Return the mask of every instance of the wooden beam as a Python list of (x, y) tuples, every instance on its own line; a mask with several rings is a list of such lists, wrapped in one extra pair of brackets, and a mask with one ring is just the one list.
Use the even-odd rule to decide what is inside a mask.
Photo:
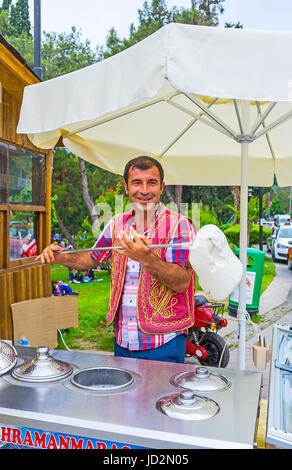
[(25, 85), (29, 85), (41, 82), (32, 72), (13, 55), (3, 44), (0, 44), (0, 62), (10, 69), (12, 73), (20, 79)]

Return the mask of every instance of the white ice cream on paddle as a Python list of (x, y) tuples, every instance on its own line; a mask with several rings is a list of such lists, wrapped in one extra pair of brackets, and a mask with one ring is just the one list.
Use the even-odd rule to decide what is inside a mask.
[(195, 238), (193, 245), (190, 250), (189, 260), (194, 270), (197, 274), (202, 289), (210, 293), (211, 298), (215, 300), (222, 300), (226, 299), (240, 282), (243, 272), (243, 268), (242, 264), (236, 255), (232, 251), (229, 246), (226, 238), (222, 231), (215, 225), (209, 224), (202, 227), (198, 232)]

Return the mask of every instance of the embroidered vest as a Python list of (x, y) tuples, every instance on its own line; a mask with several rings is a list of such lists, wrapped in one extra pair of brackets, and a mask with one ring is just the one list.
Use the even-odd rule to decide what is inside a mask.
[[(194, 322), (195, 273), (192, 271), (192, 277), (188, 288), (182, 293), (178, 293), (153, 278), (147, 270), (141, 264), (141, 269), (138, 288), (137, 299), (137, 318), (139, 327), (142, 332), (150, 334), (160, 334), (183, 330), (191, 326)], [(127, 263), (127, 257), (113, 251), (112, 258), (111, 287), (110, 290), (109, 309), (107, 317), (108, 323), (112, 322), (118, 309), (123, 289)], [(177, 229), (179, 223), (183, 216), (164, 207), (163, 208), (146, 236), (151, 239), (152, 244), (161, 244), (170, 243)], [(119, 246), (119, 237), (122, 230), (129, 235), (130, 224), (128, 223), (130, 212), (122, 214), (119, 214), (114, 221), (112, 234), (114, 246)], [(154, 254), (163, 260), (166, 260), (166, 247), (151, 249)]]

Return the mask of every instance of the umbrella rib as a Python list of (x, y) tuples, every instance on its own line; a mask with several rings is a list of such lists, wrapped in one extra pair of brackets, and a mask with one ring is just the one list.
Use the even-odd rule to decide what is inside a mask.
[(186, 108), (180, 104), (169, 100), (168, 103), (193, 117), (197, 120), (199, 120), (205, 124), (220, 132), (229, 137), (233, 138), (228, 131), (227, 131), (223, 128), (219, 127), (208, 120), (203, 118), (202, 116)]
[(256, 139), (262, 136), (263, 135), (267, 134), (267, 132), (288, 120), (292, 118), (292, 111), (289, 111), (289, 112), (285, 114), (280, 118), (275, 121), (260, 131), (259, 130), (258, 134), (254, 134)]
[(193, 96), (190, 95), (186, 93), (183, 94), (187, 97), (202, 110), (204, 114), (205, 114), (214, 121), (228, 133), (231, 137), (235, 139), (237, 138), (237, 134), (225, 123), (217, 116), (211, 111), (201, 102)]
[[(182, 136), (198, 121), (198, 118), (196, 117), (192, 119), (182, 130), (170, 143), (158, 156), (159, 158), (163, 156)], [(207, 106), (209, 107), (217, 101), (217, 98), (216, 98)], [(170, 104), (172, 104), (170, 98), (169, 103)], [(203, 114), (202, 112), (198, 114), (200, 115)]]
[(240, 130), (241, 134), (243, 134), (244, 133), (241, 120), (239, 111), (238, 107), (237, 102), (236, 100), (233, 100), (236, 113), (237, 117)]
[[(267, 140), (270, 150), (272, 157), (275, 163), (275, 154), (271, 141), (270, 135), (267, 132), (266, 135)], [(266, 127), (263, 116), (265, 116), (261, 114), (261, 110), (258, 102), (256, 102), (257, 108), (259, 115), (263, 118), (261, 119), (261, 123), (264, 129)], [(275, 102), (274, 104), (276, 104)]]
[(184, 128), (170, 143), (159, 155), (157, 155), (158, 158), (162, 157), (182, 136), (190, 129), (197, 120), (196, 118), (195, 118), (191, 120)]
[(257, 100), (257, 107), (259, 114), (259, 116), (251, 129), (250, 132), (251, 135), (254, 135), (257, 130), (267, 117), (275, 106), (276, 104), (276, 102), (274, 102), (270, 103), (270, 104), (264, 113), (259, 112), (259, 103)]
[[(129, 110), (124, 111), (126, 110), (120, 112), (114, 116), (105, 117), (105, 118), (100, 120), (100, 121), (86, 125), (78, 129), (71, 132), (69, 132), (65, 135), (61, 136), (64, 138), (68, 138), (72, 136), (82, 132), (110, 121), (112, 121), (119, 118), (137, 111), (141, 109), (144, 109), (160, 102), (163, 102), (167, 100), (164, 98), (158, 98), (149, 103), (145, 104), (145, 103), (139, 105)], [(175, 92), (171, 97), (171, 98), (179, 93)]]

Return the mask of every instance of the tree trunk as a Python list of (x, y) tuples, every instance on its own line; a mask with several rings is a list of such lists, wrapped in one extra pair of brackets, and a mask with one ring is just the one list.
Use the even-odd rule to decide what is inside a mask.
[[(236, 186), (231, 186), (231, 190), (233, 198), (234, 204), (234, 208), (235, 210), (239, 210), (240, 208), (240, 187)], [(232, 223), (233, 225), (237, 223), (237, 218), (235, 215)]]
[(64, 237), (64, 238), (68, 240), (69, 244), (73, 244), (72, 245), (76, 250), (76, 245), (74, 240), (70, 233), (69, 233), (64, 225), (62, 220), (58, 215), (57, 209), (55, 203), (56, 216), (58, 221), (58, 225)]
[(95, 212), (94, 202), (90, 196), (89, 194), (88, 185), (87, 175), (84, 160), (79, 157), (78, 159), (79, 161), (79, 165), (81, 177), (82, 190), (83, 196), (84, 201), (89, 211), (92, 222), (94, 223), (97, 217), (97, 216)]
[(169, 203), (174, 202), (174, 199), (171, 193), (169, 186), (166, 186), (165, 184), (164, 190), (166, 195), (168, 199), (168, 201)]
[(183, 186), (181, 185), (176, 185), (175, 188), (175, 193), (174, 202), (176, 203), (178, 211), (179, 211), (181, 202), (182, 202), (182, 192)]

